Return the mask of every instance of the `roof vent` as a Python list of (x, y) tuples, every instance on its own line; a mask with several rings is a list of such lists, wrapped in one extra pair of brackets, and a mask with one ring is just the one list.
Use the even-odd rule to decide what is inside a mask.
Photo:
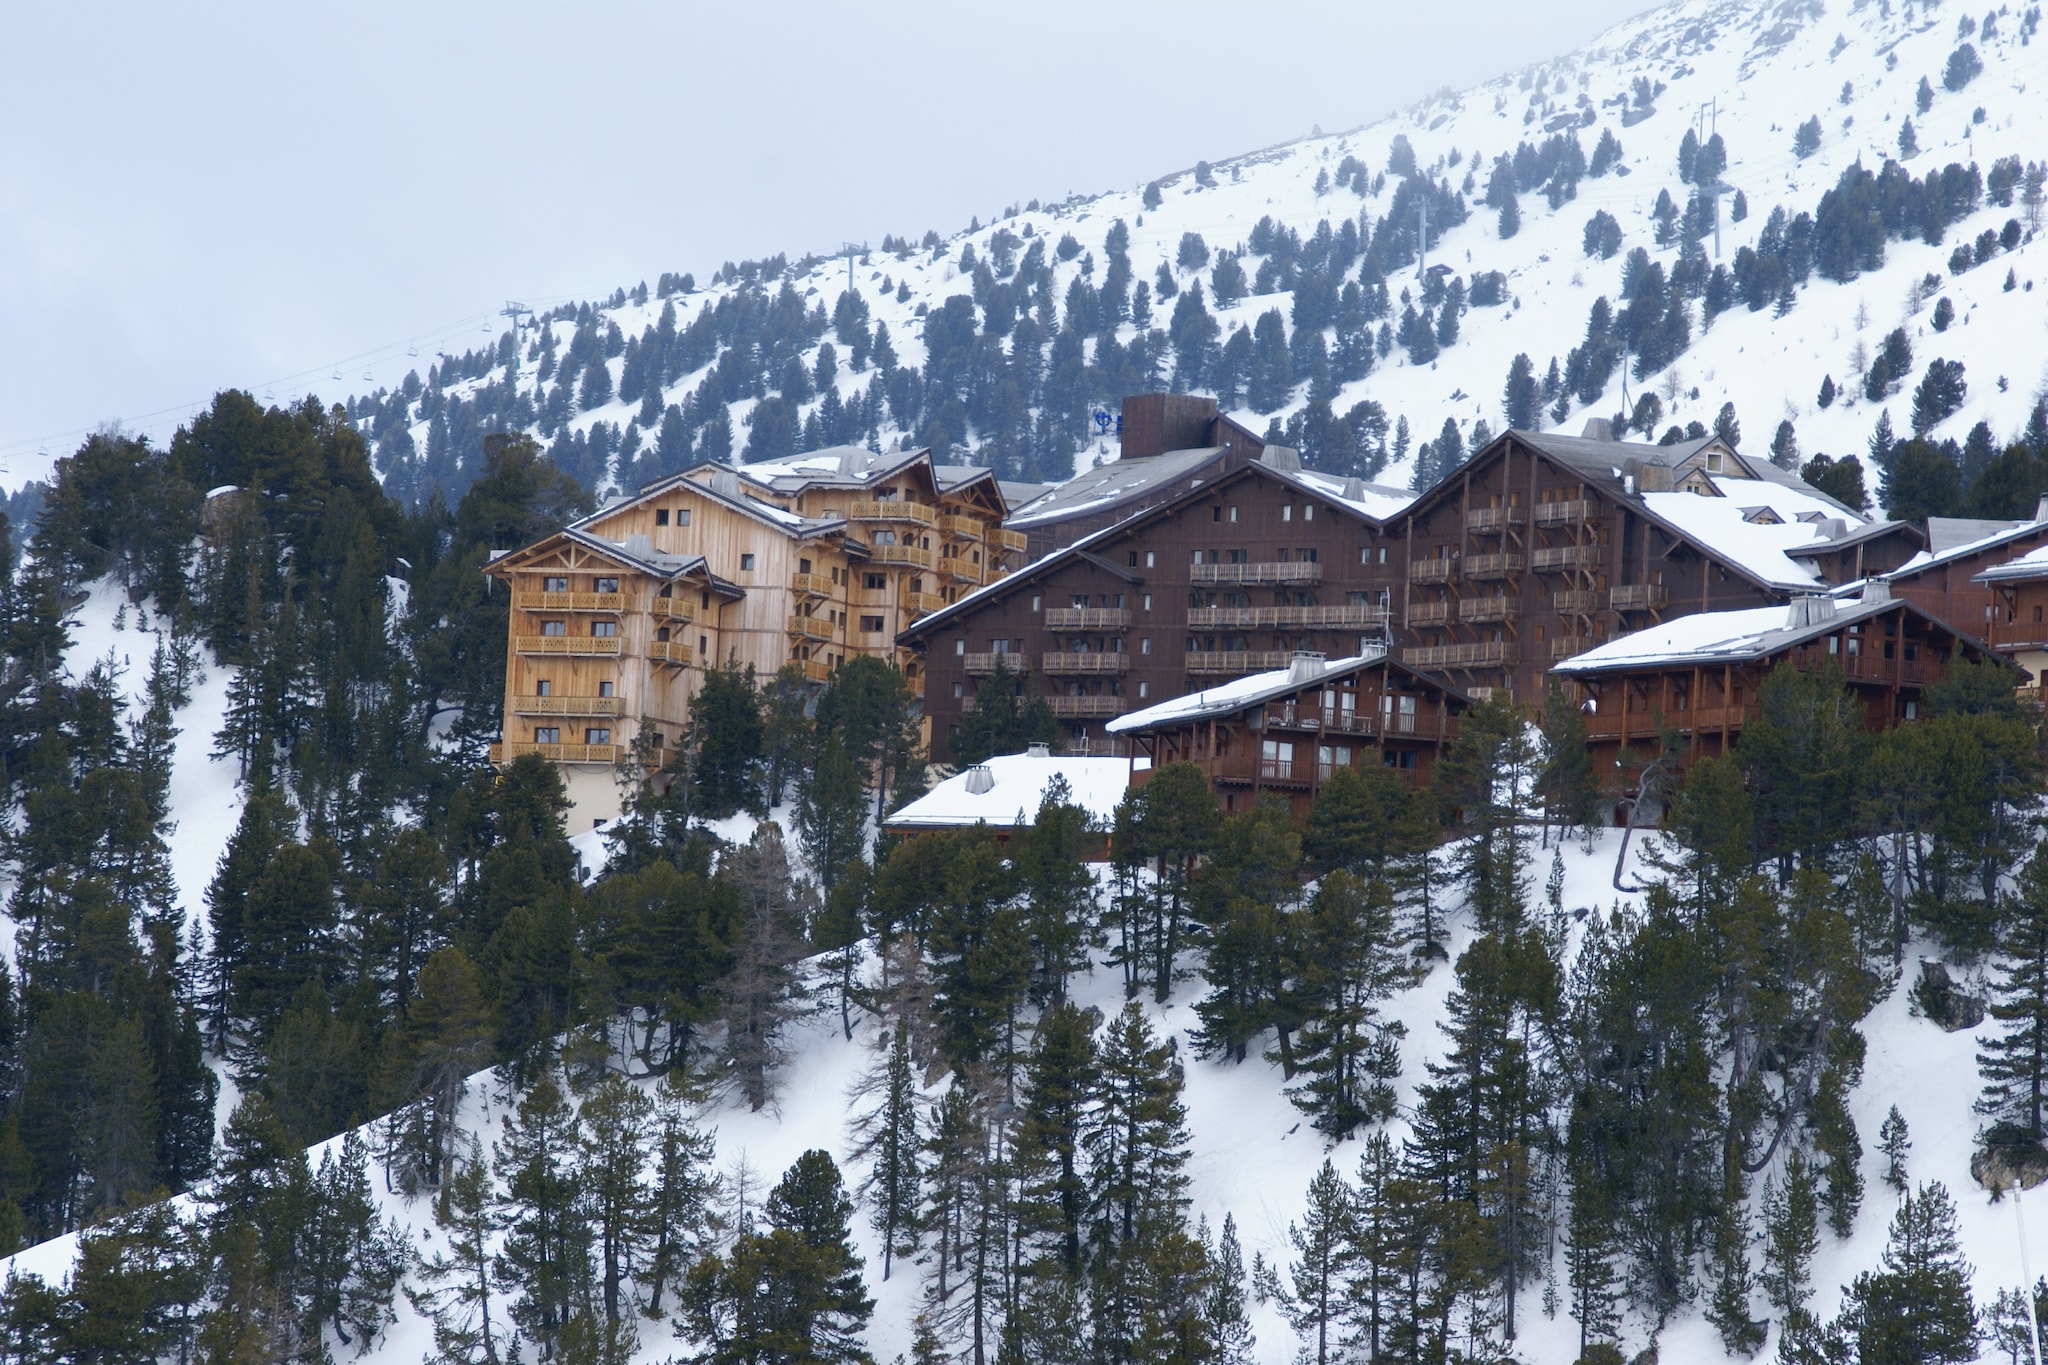
[(1275, 445), (1267, 445), (1261, 452), (1259, 458), (1261, 463), (1272, 469), (1291, 472), (1298, 472), (1303, 468), (1298, 449)]
[(1890, 582), (1886, 580), (1872, 580), (1865, 583), (1861, 598), (1864, 604), (1890, 602), (1892, 598), (1892, 590)]
[(1364, 480), (1353, 475), (1345, 480), (1341, 493), (1342, 498), (1351, 501), (1363, 501), (1366, 495), (1366, 486)]
[(712, 483), (713, 492), (730, 499), (739, 499), (742, 495), (739, 475), (734, 469), (720, 468), (713, 474)]
[(2038, 499), (2034, 517), (2036, 523), (2048, 522), (2048, 494), (2044, 494)]
[(1825, 538), (1832, 540), (1840, 540), (1848, 534), (1848, 524), (1845, 518), (1827, 518), (1820, 523), (1820, 529)]
[(1290, 681), (1311, 681), (1321, 676), (1326, 664), (1326, 657), (1323, 653), (1308, 651), (1296, 651), (1293, 655), (1288, 669)]
[(995, 780), (991, 770), (984, 764), (969, 767), (965, 776), (965, 788), (970, 794), (979, 795), (985, 794), (992, 790), (995, 784)]
[(1807, 595), (1793, 598), (1790, 604), (1787, 619), (1787, 629), (1798, 630), (1823, 625), (1832, 620), (1835, 614), (1835, 603), (1831, 597)]
[(870, 452), (857, 447), (847, 447), (840, 456), (838, 464), (840, 475), (858, 475), (864, 473), (870, 465)]
[(1050, 743), (1042, 742), (1032, 742), (1027, 747), (1026, 756), (1030, 758), (1049, 759), (1051, 755)]
[(646, 534), (634, 534), (627, 537), (623, 543), (626, 553), (642, 560), (651, 559), (654, 553), (651, 537)]
[(1596, 417), (1587, 419), (1582, 429), (1581, 439), (1608, 442), (1612, 442), (1616, 439), (1609, 419)]

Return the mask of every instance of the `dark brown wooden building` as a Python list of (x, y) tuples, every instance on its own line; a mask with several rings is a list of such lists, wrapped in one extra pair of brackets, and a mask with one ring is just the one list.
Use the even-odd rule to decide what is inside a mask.
[(2031, 699), (2040, 700), (2042, 676), (2048, 672), (2048, 548), (2036, 548), (1976, 574), (1972, 581), (1993, 596), (1993, 613), (1986, 632), (1987, 642), (2019, 664), (2029, 674)]
[(1625, 768), (1632, 770), (1658, 753), (1663, 729), (1673, 730), (1687, 742), (1689, 756), (1725, 753), (1755, 713), (1758, 689), (1772, 669), (1788, 661), (1800, 666), (1838, 665), (1864, 709), (1864, 724), (1874, 732), (1919, 717), (1921, 693), (1958, 659), (1982, 660), (1989, 652), (1982, 642), (1959, 633), (1909, 600), (1892, 598), (1883, 583), (1872, 583), (1860, 598), (1801, 597), (1785, 605), (1695, 614), (1641, 631), (1554, 666), (1554, 675), (1577, 688), (1586, 719), (1597, 772), (1611, 791)]
[(2007, 604), (1980, 575), (2048, 543), (2048, 498), (2044, 498), (2032, 522), (2003, 522), (1937, 518), (1929, 519), (1927, 552), (1886, 575), (1893, 595), (1913, 602), (1960, 629), (1997, 642), (1999, 620)]
[(1382, 649), (1356, 657), (1331, 661), (1312, 653), (1296, 654), (1280, 669), (1244, 677), (1110, 721), (1110, 733), (1131, 740), (1132, 783), (1141, 784), (1168, 762), (1193, 762), (1209, 777), (1227, 813), (1246, 809), (1267, 794), (1287, 799), (1296, 819), (1303, 819), (1320, 786), (1340, 769), (1371, 763), (1391, 767), (1418, 784), (1427, 780), (1436, 758), (1455, 735), (1458, 717), (1468, 708), (1467, 699), (1435, 679), (1392, 660)]
[(950, 732), (999, 664), (1021, 686), (1048, 697), (1061, 725), (1066, 753), (1122, 752), (1103, 727), (1110, 719), (1223, 679), (1283, 666), (1300, 649), (1340, 658), (1387, 645), (1393, 603), (1402, 580), (1399, 542), (1388, 538), (1385, 521), (1406, 506), (1408, 493), (1303, 471), (1291, 450), (1274, 447), (1256, 460), (1059, 550), (909, 626), (899, 638), (923, 651), (930, 748), (935, 761), (951, 761)]

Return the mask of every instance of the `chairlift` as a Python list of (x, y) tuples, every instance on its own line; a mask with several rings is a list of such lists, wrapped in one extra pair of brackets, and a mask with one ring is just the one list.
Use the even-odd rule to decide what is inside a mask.
[(415, 357), (419, 354), (416, 342), (409, 344), (407, 353), (408, 357)]
[(361, 381), (367, 384), (373, 382), (373, 368), (367, 364)]
[(343, 377), (338, 364), (332, 374), (332, 379), (337, 382), (341, 381)]

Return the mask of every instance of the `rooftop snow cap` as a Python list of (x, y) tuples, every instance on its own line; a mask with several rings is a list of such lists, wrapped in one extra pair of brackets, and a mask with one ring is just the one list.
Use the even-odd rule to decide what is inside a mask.
[(1043, 742), (1031, 742), (1027, 747), (1026, 756), (1032, 758), (1051, 758), (1051, 752), (1049, 743)]
[(1609, 419), (1594, 417), (1587, 420), (1582, 428), (1581, 439), (1612, 442), (1616, 439)]
[(978, 764), (968, 769), (965, 778), (965, 787), (969, 793), (978, 795), (988, 793), (995, 784), (992, 771), (984, 764)]
[(1291, 658), (1289, 669), (1289, 681), (1310, 681), (1320, 676), (1326, 666), (1326, 657), (1322, 652), (1296, 651)]
[(1823, 624), (1833, 619), (1835, 606), (1833, 599), (1825, 596), (1804, 595), (1792, 598), (1789, 606), (1787, 620), (1787, 629), (1798, 630)]

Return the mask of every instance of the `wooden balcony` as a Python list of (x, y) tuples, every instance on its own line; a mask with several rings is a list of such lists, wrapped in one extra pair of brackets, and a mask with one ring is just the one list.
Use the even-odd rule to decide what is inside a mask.
[(1102, 652), (1086, 652), (1082, 653), (1061, 652), (1043, 654), (1040, 667), (1047, 675), (1074, 676), (1096, 676), (1123, 675), (1130, 670), (1130, 656), (1124, 653)]
[(1539, 527), (1558, 527), (1598, 522), (1603, 510), (1603, 504), (1595, 500), (1583, 499), (1572, 499), (1537, 504), (1534, 510), (1534, 524)]
[(1540, 573), (1563, 572), (1596, 568), (1601, 560), (1602, 547), (1593, 544), (1545, 547), (1533, 551), (1532, 560), (1535, 570)]
[(527, 754), (537, 754), (553, 762), (616, 765), (623, 753), (623, 746), (612, 744), (583, 744), (506, 742), (489, 746), (489, 761), (495, 764), (506, 763)]
[(623, 639), (618, 636), (555, 635), (520, 635), (515, 637), (515, 651), (521, 654), (575, 656), (617, 656), (622, 653)]
[(822, 641), (834, 639), (838, 628), (826, 617), (799, 614), (788, 616), (786, 624), (786, 633), (793, 636)]
[(2027, 650), (2048, 650), (2048, 623), (2023, 621), (1994, 621), (1986, 622), (1984, 641), (2002, 651)]
[(1470, 532), (1481, 534), (1497, 534), (1526, 524), (1527, 519), (1525, 510), (1519, 507), (1472, 508), (1466, 512), (1466, 529)]
[(1615, 586), (1610, 590), (1609, 601), (1612, 609), (1618, 611), (1634, 611), (1655, 610), (1663, 608), (1668, 603), (1668, 590), (1662, 584), (1632, 584)]
[(989, 532), (988, 538), (991, 543), (1003, 549), (1021, 553), (1028, 549), (1028, 539), (1025, 532), (996, 528)]
[[(1739, 731), (1747, 720), (1759, 714), (1757, 708), (1738, 705), (1675, 710), (1658, 715), (1654, 710), (1631, 711), (1626, 718), (1626, 734), (1631, 738), (1656, 739), (1660, 719), (1664, 727), (1685, 734), (1709, 733), (1722, 730)], [(1590, 714), (1585, 717), (1588, 737), (1594, 740), (1619, 740), (1624, 736), (1623, 718), (1617, 710)]]
[(648, 645), (648, 658), (656, 662), (679, 666), (686, 666), (694, 662), (694, 647), (677, 641), (661, 642), (657, 641)]
[(1459, 602), (1459, 618), (1463, 623), (1501, 623), (1519, 619), (1520, 598), (1502, 595), (1468, 598)]
[(1466, 578), (1477, 580), (1500, 579), (1523, 573), (1526, 568), (1526, 557), (1517, 553), (1466, 555), (1462, 561), (1462, 572)]
[(1187, 674), (1194, 676), (1240, 676), (1288, 667), (1293, 656), (1291, 651), (1262, 651), (1237, 650), (1189, 652), (1184, 659), (1184, 668)]
[(1409, 627), (1446, 626), (1453, 618), (1453, 603), (1447, 599), (1410, 602), (1406, 611), (1406, 623)]
[(1443, 584), (1452, 581), (1457, 576), (1458, 560), (1454, 558), (1436, 558), (1412, 561), (1409, 568), (1409, 580), (1416, 584)]
[(903, 593), (902, 604), (908, 610), (921, 614), (934, 613), (949, 605), (943, 597), (935, 593), (907, 590)]
[(1884, 658), (1877, 640), (1865, 640), (1861, 649), (1855, 654), (1825, 655), (1815, 650), (1810, 662), (1816, 666), (1825, 660), (1838, 664), (1848, 680), (1884, 684), (1894, 683), (1920, 685), (1935, 681), (1945, 675), (1945, 667), (1923, 649), (1917, 659)]
[(962, 656), (965, 675), (972, 677), (984, 677), (992, 675), (996, 671), (999, 660), (1004, 669), (1013, 677), (1029, 673), (1031, 665), (1030, 656), (1016, 653), (992, 653), (969, 653)]
[(974, 541), (982, 540), (984, 530), (983, 523), (972, 517), (950, 514), (941, 514), (937, 519), (937, 529), (954, 539)]
[(1126, 698), (1114, 696), (1054, 696), (1049, 699), (1055, 717), (1062, 719), (1105, 719), (1123, 715), (1128, 708)]
[(1316, 561), (1281, 563), (1196, 564), (1190, 567), (1190, 582), (1196, 584), (1231, 584), (1276, 585), (1317, 584), (1323, 580), (1323, 566)]
[(1574, 615), (1590, 615), (1602, 609), (1602, 594), (1595, 590), (1566, 590), (1553, 593), (1552, 603), (1554, 610), (1560, 614)]
[(541, 592), (519, 591), (514, 593), (513, 604), (516, 609), (534, 611), (593, 612), (618, 613), (634, 609), (638, 605), (631, 595), (619, 592)]
[(1070, 608), (1049, 608), (1044, 612), (1046, 629), (1055, 630), (1089, 630), (1122, 631), (1130, 626), (1130, 611), (1120, 608)]
[(1427, 668), (1499, 669), (1512, 667), (1519, 662), (1519, 652), (1515, 643), (1510, 641), (1490, 641), (1404, 649), (1401, 660), (1410, 667)]
[(916, 546), (897, 544), (879, 544), (870, 547), (870, 561), (879, 565), (901, 565), (929, 569), (933, 566), (933, 552)]
[(1383, 605), (1344, 605), (1190, 608), (1187, 613), (1187, 626), (1192, 629), (1223, 628), (1286, 628), (1329, 629), (1352, 628), (1386, 624), (1391, 610)]
[(618, 697), (543, 695), (515, 695), (512, 699), (512, 711), (520, 715), (618, 717), (621, 713)]
[(936, 568), (956, 579), (977, 584), (984, 580), (984, 566), (965, 555), (941, 556), (935, 563)]
[(1437, 713), (1363, 710), (1346, 710), (1340, 707), (1303, 706), (1291, 702), (1270, 705), (1263, 711), (1266, 727), (1324, 734), (1427, 739), (1447, 738), (1453, 733), (1454, 719), (1438, 717)]
[(1552, 660), (1558, 660), (1575, 657), (1604, 643), (1600, 636), (1586, 636), (1564, 635), (1553, 637), (1549, 642), (1549, 655)]
[(670, 621), (691, 622), (695, 620), (695, 608), (685, 600), (668, 597), (657, 597), (651, 600), (652, 613), (657, 619)]
[(792, 591), (802, 596), (833, 597), (838, 590), (827, 575), (811, 573), (797, 573), (792, 575), (791, 584)]
[(874, 501), (857, 501), (850, 504), (848, 515), (850, 519), (861, 521), (906, 522), (928, 527), (934, 526), (939, 514), (935, 507), (906, 500), (878, 500)]
[(832, 669), (826, 661), (812, 659), (800, 661), (806, 681), (821, 683), (829, 681)]
[(871, 607), (886, 607), (891, 604), (892, 595), (889, 589), (859, 589), (853, 594), (854, 604)]

